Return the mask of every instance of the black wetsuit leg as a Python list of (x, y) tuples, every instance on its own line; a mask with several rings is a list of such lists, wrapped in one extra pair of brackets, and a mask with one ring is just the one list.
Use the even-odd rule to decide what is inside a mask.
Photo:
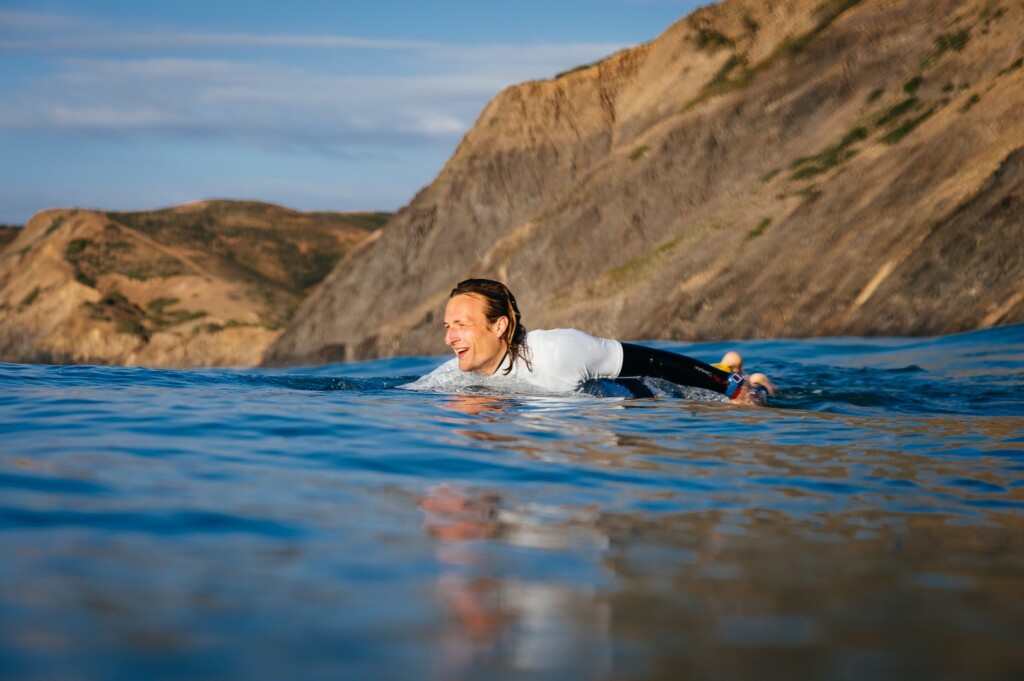
[(623, 353), (623, 363), (619, 376), (623, 378), (630, 377), (650, 377), (662, 379), (680, 385), (707, 389), (722, 394), (727, 394), (731, 373), (684, 355), (634, 344), (622, 343)]

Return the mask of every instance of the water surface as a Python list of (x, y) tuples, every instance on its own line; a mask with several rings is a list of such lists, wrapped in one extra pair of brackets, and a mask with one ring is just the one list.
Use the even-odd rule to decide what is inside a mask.
[(279, 371), (170, 371), (136, 368), (0, 365), (0, 668), (4, 679), (681, 679), (1024, 679), (1024, 341), (1024, 325), (934, 339), (832, 339), (657, 345), (715, 362), (727, 348), (739, 348), (749, 369), (768, 372), (783, 390), (768, 409), (740, 407), (688, 392), (628, 400), (606, 385), (564, 396), (423, 393), (398, 387), (438, 365), (443, 358), (407, 358)]

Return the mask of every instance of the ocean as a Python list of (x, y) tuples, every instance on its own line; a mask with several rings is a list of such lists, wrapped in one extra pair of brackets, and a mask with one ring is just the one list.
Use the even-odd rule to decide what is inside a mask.
[(656, 398), (633, 399), (602, 383), (572, 395), (495, 394), (468, 387), (448, 394), (402, 388), (447, 358), (414, 357), (281, 370), (196, 370), (0, 364), (0, 677), (11, 680), (268, 679), (1020, 679), (1024, 669), (1024, 324), (938, 338), (837, 338), (653, 345), (714, 362), (729, 348), (742, 352), (748, 370), (768, 373), (781, 390), (766, 408), (734, 406), (709, 395), (662, 387)]

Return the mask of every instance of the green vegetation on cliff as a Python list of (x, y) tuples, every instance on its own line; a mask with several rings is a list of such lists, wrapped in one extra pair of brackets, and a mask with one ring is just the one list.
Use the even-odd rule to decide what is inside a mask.
[(390, 219), (389, 213), (303, 213), (259, 202), (209, 201), (161, 210), (124, 213), (56, 209), (42, 213), (31, 220), (17, 253), (0, 253), (0, 361), (52, 361), (115, 364), (129, 362), (165, 366), (253, 365), (288, 321), (311, 288), (317, 286), (342, 257)]
[(21, 227), (13, 225), (0, 225), (0, 253), (13, 241), (14, 241), (21, 232)]
[[(135, 213), (108, 213), (109, 218), (143, 233), (161, 244), (194, 250), (199, 253), (215, 255), (220, 261), (220, 267), (238, 276), (249, 276), (255, 281), (268, 280), (301, 294), (321, 281), (357, 239), (350, 237), (355, 232), (369, 232), (380, 228), (391, 215), (386, 213), (331, 213), (323, 212), (301, 213), (258, 202), (215, 201), (196, 206)], [(350, 238), (340, 237), (340, 232), (347, 232)]]

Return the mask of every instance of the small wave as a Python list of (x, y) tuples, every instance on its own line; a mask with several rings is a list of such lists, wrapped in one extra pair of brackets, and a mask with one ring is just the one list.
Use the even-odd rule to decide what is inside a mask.
[[(804, 340), (769, 340), (732, 343), (649, 343), (653, 346), (707, 359), (727, 348), (736, 348), (744, 354), (747, 370), (767, 373), (781, 390), (771, 401), (772, 407), (842, 413), (887, 413), (1009, 415), (1024, 413), (1024, 393), (1021, 389), (1024, 372), (1024, 324), (934, 338), (831, 338)], [(37, 390), (69, 394), (76, 389), (88, 391), (142, 391), (192, 389), (204, 391), (289, 391), (319, 393), (344, 392), (371, 395), (398, 388), (422, 392), (478, 394), (503, 397), (536, 396), (542, 393), (529, 384), (501, 381), (500, 385), (461, 371), (431, 373), (446, 360), (442, 357), (398, 357), (371, 361), (284, 369), (222, 369), (176, 370), (139, 367), (63, 366), (0, 364), (0, 404), (18, 405), (10, 401), (15, 392)], [(649, 379), (623, 379), (591, 382), (568, 394), (621, 399), (660, 397), (705, 401), (722, 401), (717, 394)]]
[(119, 512), (56, 510), (41, 510), (21, 508), (0, 508), (0, 528), (7, 530), (15, 528), (50, 528), (87, 527), (109, 532), (137, 532), (165, 536), (207, 534), (246, 534), (280, 538), (298, 537), (303, 533), (295, 527), (271, 520), (220, 513), (196, 511), (146, 512)]
[(515, 378), (504, 377), (492, 378), (479, 373), (462, 371), (456, 367), (447, 364), (415, 380), (399, 386), (403, 389), (419, 392), (446, 394), (460, 394), (487, 395), (501, 397), (570, 395), (576, 392), (554, 393), (540, 389), (531, 383)]
[(101, 494), (109, 492), (109, 488), (98, 483), (86, 480), (62, 477), (47, 477), (8, 473), (0, 473), (0, 489), (15, 491), (43, 492), (54, 494), (91, 495)]

